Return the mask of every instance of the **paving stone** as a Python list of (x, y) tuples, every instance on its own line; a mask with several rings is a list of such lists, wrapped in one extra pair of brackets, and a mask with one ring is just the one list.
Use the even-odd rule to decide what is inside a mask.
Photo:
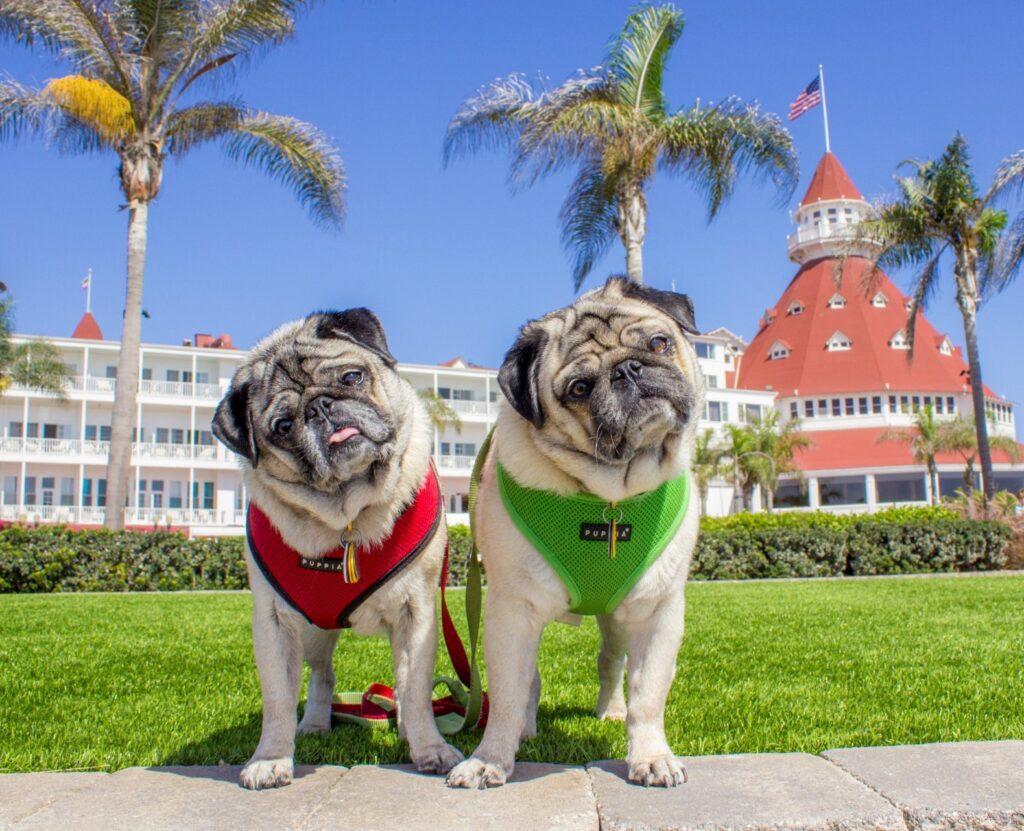
[(8, 829), (18, 821), (24, 819), (41, 810), (51, 803), (107, 777), (107, 773), (73, 773), (42, 772), (38, 773), (12, 774), (0, 775), (0, 829)]
[(1024, 741), (993, 741), (831, 750), (823, 755), (897, 805), (914, 831), (968, 831), (975, 828), (990, 831), (1006, 831), (1024, 828)]
[(645, 788), (626, 781), (626, 764), (621, 761), (603, 761), (587, 765), (596, 796), (602, 831), (706, 831), (735, 829), (749, 831), (906, 831), (901, 815), (895, 807), (824, 759), (801, 753), (694, 757), (684, 758), (689, 781), (672, 789)]
[(414, 829), (465, 829), (469, 831), (546, 831), (598, 831), (598, 819), (588, 777), (583, 769), (549, 764), (521, 763), (516, 765), (513, 777), (504, 786), (479, 791), (448, 788), (443, 777), (419, 775), (411, 765), (353, 767), (331, 792), (307, 823), (307, 831), (410, 831)]
[(12, 826), (15, 831), (42, 829), (72, 828), (76, 831), (203, 831), (229, 828), (235, 831), (246, 829), (297, 829), (346, 771), (340, 767), (300, 767), (292, 784), (286, 787), (256, 792), (243, 789), (238, 784), (239, 766), (202, 767), (130, 768), (103, 777), (72, 793), (55, 800), (46, 807)]

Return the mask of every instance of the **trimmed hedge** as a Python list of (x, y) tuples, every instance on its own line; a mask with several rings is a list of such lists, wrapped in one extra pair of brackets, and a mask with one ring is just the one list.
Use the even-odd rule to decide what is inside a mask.
[[(690, 578), (702, 580), (996, 570), (1005, 566), (1011, 530), (995, 521), (968, 520), (942, 508), (901, 508), (868, 515), (839, 515), (823, 513), (746, 514), (723, 518), (704, 518)], [(153, 532), (72, 531), (58, 526), (31, 528), (12, 526), (0, 530), (0, 592), (131, 591), (246, 588), (247, 583), (242, 537), (188, 539), (180, 534)], [(471, 546), (467, 526), (454, 525), (450, 529), (450, 585), (463, 584)]]

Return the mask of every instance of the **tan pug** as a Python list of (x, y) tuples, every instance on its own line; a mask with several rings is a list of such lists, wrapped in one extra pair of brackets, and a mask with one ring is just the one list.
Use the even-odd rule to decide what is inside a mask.
[[(483, 739), (471, 757), (454, 768), (447, 777), (449, 786), (472, 788), (500, 785), (512, 774), (519, 741), (535, 734), (540, 681), (537, 665), (538, 642), (547, 623), (566, 615), (571, 599), (564, 582), (510, 517), (498, 489), (497, 465), (523, 486), (567, 495), (587, 493), (612, 503), (653, 490), (688, 471), (704, 396), (703, 375), (687, 335), (697, 333), (689, 298), (612, 277), (602, 288), (583, 294), (575, 303), (527, 324), (502, 365), (498, 378), (507, 400), (499, 414), (478, 497), (476, 530), (488, 577), (485, 629), (485, 651), (490, 697), (490, 717)], [(664, 712), (684, 628), (684, 586), (698, 531), (698, 500), (690, 497), (681, 522), (667, 546), (611, 613), (597, 615), (603, 642), (597, 662), (600, 689), (596, 708), (599, 718), (627, 720), (629, 780), (645, 785), (672, 786), (685, 781), (685, 770), (666, 742)], [(628, 706), (622, 689), (628, 653)], [(607, 556), (600, 542), (594, 549), (594, 557)]]
[[(322, 559), (343, 542), (370, 547), (387, 538), (427, 478), (431, 455), (431, 424), (417, 393), (398, 373), (378, 318), (366, 309), (314, 314), (283, 326), (257, 345), (236, 373), (213, 421), (213, 432), (239, 456), (250, 499), (303, 561)], [(332, 658), (340, 629), (315, 627), (270, 581), (253, 557), (251, 523), (247, 559), (254, 604), (252, 637), (263, 697), (263, 726), (259, 745), (239, 776), (243, 787), (257, 789), (286, 785), (292, 780), (295, 733), (330, 731), (334, 680)], [(409, 743), (412, 760), (422, 772), (445, 773), (463, 756), (440, 736), (432, 714), (431, 687), (437, 645), (435, 599), (447, 536), (442, 511), (435, 527), (405, 565), (359, 598), (340, 621), (360, 634), (388, 633), (393, 653), (399, 729)], [(303, 657), (311, 667), (308, 698), (301, 724), (296, 719)]]

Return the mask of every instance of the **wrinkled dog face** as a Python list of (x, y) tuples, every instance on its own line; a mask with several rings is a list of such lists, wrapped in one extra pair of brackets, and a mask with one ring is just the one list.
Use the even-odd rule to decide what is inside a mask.
[(686, 296), (644, 287), (616, 277), (609, 279), (605, 286), (582, 295), (574, 304), (526, 325), (499, 372), (499, 382), (513, 408), (536, 427), (542, 437), (556, 446), (568, 447), (606, 463), (627, 463), (642, 453), (663, 452), (666, 442), (681, 435), (698, 418), (704, 386), (695, 354), (684, 333), (697, 333), (692, 305)]
[(375, 465), (388, 462), (395, 452), (395, 441), (401, 415), (393, 411), (394, 385), (399, 382), (379, 319), (365, 308), (315, 314), (301, 321), (285, 325), (254, 348), (250, 360), (238, 370), (214, 417), (213, 430), (219, 439), (248, 460), (253, 468), (279, 480), (308, 486), (320, 492), (332, 493), (355, 478), (372, 474)]

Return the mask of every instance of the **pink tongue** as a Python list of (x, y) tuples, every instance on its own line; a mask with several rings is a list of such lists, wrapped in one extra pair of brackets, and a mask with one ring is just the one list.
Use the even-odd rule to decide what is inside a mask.
[(342, 443), (354, 436), (360, 434), (359, 429), (350, 425), (349, 427), (345, 427), (333, 433), (329, 439), (329, 444), (332, 445), (338, 443)]

